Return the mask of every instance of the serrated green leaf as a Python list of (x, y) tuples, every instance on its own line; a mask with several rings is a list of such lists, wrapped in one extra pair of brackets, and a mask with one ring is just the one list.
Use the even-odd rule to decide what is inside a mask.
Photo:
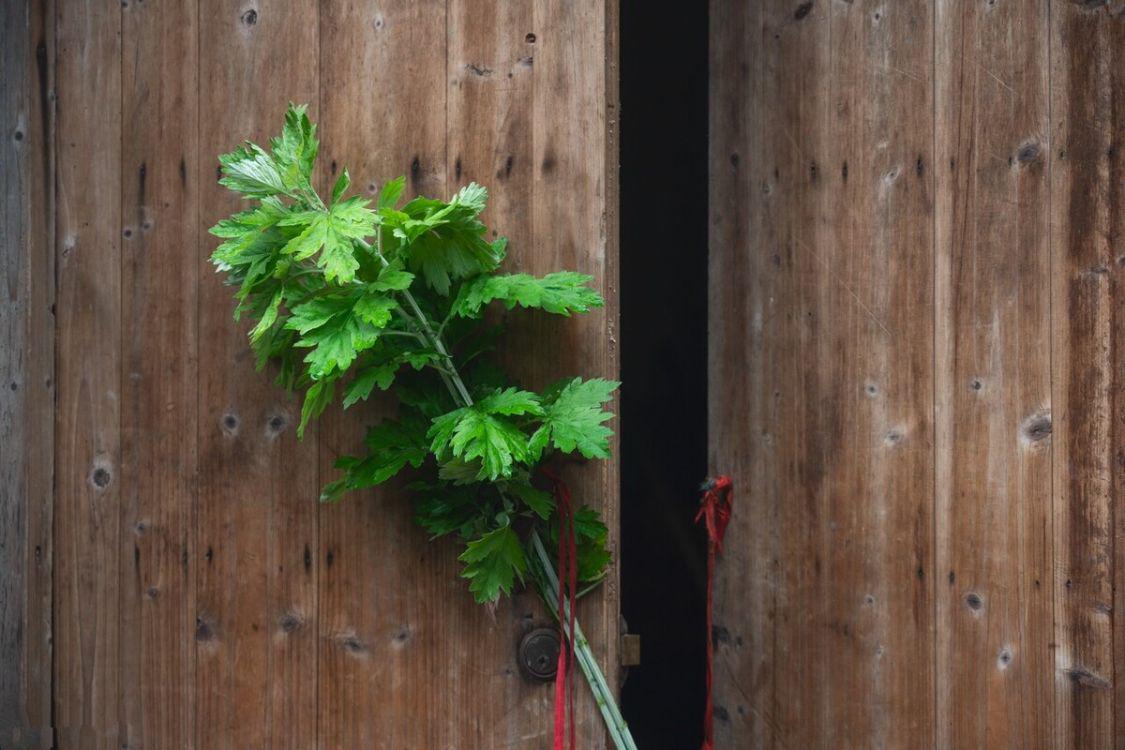
[(509, 310), (516, 306), (542, 309), (546, 312), (568, 316), (573, 312), (587, 312), (592, 308), (604, 306), (604, 301), (598, 293), (589, 286), (594, 277), (572, 272), (564, 271), (537, 277), (526, 274), (495, 276), (485, 275), (466, 283), (462, 288), (454, 305), (455, 313), (467, 317), (478, 317), (483, 307), (494, 300), (502, 301)]
[(401, 291), (409, 288), (415, 277), (412, 273), (405, 271), (400, 260), (397, 259), (381, 269), (376, 280), (368, 286), (379, 291)]
[(428, 286), (443, 297), (448, 294), (452, 281), (494, 270), (502, 259), (506, 242), (503, 238), (491, 243), (484, 239), (486, 228), (477, 217), (482, 212), (488, 192), (475, 183), (463, 188), (449, 204), (422, 196), (411, 201), (399, 212), (381, 212), (385, 224), (399, 242), (409, 269), (422, 275)]
[(267, 307), (260, 317), (258, 322), (250, 332), (250, 338), (252, 342), (259, 340), (273, 325), (277, 320), (279, 309), (284, 296), (283, 292), (283, 288), (279, 287), (272, 297)]
[(470, 580), (470, 589), (479, 603), (496, 602), (501, 592), (509, 594), (517, 578), (522, 582), (527, 566), (524, 550), (519, 538), (510, 526), (502, 526), (468, 543), (459, 559), (466, 564), (461, 576)]
[(334, 379), (327, 378), (312, 384), (306, 393), (302, 408), (300, 422), (297, 431), (298, 438), (302, 438), (307, 425), (310, 420), (320, 416), (333, 399), (334, 393)]
[(319, 253), (316, 264), (323, 269), (326, 280), (340, 284), (347, 284), (353, 280), (360, 265), (353, 241), (372, 235), (375, 227), (375, 214), (366, 207), (367, 201), (357, 196), (334, 204), (327, 210), (311, 210), (291, 214), (279, 222), (282, 226), (302, 226), (303, 230), (284, 247), (283, 252), (297, 260), (303, 260)]
[(428, 435), (431, 440), (431, 451), (442, 461), (448, 455), (470, 462), (479, 459), (481, 463), (477, 479), (493, 481), (511, 475), (514, 463), (525, 461), (527, 457), (527, 436), (517, 427), (500, 414), (487, 412), (479, 405), (459, 409), (434, 419)]
[(514, 387), (510, 387), (505, 390), (496, 392), (479, 400), (476, 404), (476, 409), (489, 414), (512, 416), (519, 415), (530, 415), (539, 416), (544, 413), (536, 393), (520, 390)]
[(507, 483), (507, 489), (527, 506), (535, 515), (544, 520), (549, 518), (555, 507), (554, 497), (548, 492), (539, 489), (531, 485), (526, 476), (519, 478), (515, 478)]
[(341, 197), (346, 191), (350, 185), (350, 175), (348, 169), (345, 167), (336, 181), (332, 190), (332, 197), (331, 202), (334, 204), (338, 202)]
[(404, 176), (400, 176), (387, 182), (383, 186), (378, 199), (377, 206), (380, 209), (391, 209), (397, 204), (404, 190), (406, 181)]
[(385, 295), (368, 293), (362, 296), (355, 302), (353, 310), (355, 315), (361, 320), (376, 328), (383, 328), (391, 320), (392, 312), (397, 306), (397, 302), (391, 297)]
[(398, 420), (391, 419), (383, 421), (369, 429), (364, 441), (367, 452), (363, 457), (346, 456), (337, 460), (336, 467), (345, 471), (343, 482), (347, 489), (361, 489), (378, 485), (392, 478), (409, 465), (415, 468), (421, 467), (428, 454), (423, 423), (417, 420), (406, 419)]
[(263, 198), (279, 195), (289, 195), (293, 187), (287, 183), (281, 168), (269, 153), (255, 144), (247, 142), (229, 153), (221, 155), (219, 159), (221, 170), (220, 184), (249, 198)]
[(584, 380), (576, 377), (560, 390), (551, 403), (546, 407), (542, 425), (532, 436), (529, 442), (529, 452), (531, 460), (536, 461), (540, 458), (542, 451), (549, 443), (564, 453), (578, 452), (586, 458), (609, 458), (609, 439), (613, 432), (602, 423), (614, 417), (612, 413), (602, 409), (602, 405), (612, 399), (612, 394), (620, 383), (601, 379)]
[(448, 481), (456, 485), (464, 485), (476, 482), (480, 471), (480, 462), (466, 462), (459, 459), (450, 459), (440, 465), (438, 475), (441, 480)]
[(311, 177), (320, 144), (315, 135), (316, 127), (307, 116), (306, 106), (290, 104), (287, 110), (281, 135), (272, 139), (270, 143), (273, 157), (286, 185), (291, 189), (311, 189)]

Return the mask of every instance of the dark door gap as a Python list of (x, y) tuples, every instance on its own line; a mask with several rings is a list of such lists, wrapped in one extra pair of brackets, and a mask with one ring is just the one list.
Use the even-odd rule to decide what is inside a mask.
[(622, 694), (623, 711), (640, 747), (693, 748), (700, 746), (705, 677), (705, 536), (693, 522), (698, 486), (706, 471), (707, 446), (708, 17), (706, 3), (661, 3), (621, 0), (620, 250), (622, 412), (621, 435), (622, 523), (620, 557), (623, 613), (630, 632), (641, 635), (642, 665), (630, 669)]

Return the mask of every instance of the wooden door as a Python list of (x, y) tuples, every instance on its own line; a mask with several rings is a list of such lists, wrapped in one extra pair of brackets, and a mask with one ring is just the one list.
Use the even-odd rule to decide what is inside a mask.
[[(616, 3), (597, 0), (562, 2), (198, 0), (16, 0), (3, 4), (2, 148), (0, 422), (4, 426), (0, 528), (0, 747), (78, 748), (295, 747), (475, 748), (550, 745), (552, 690), (525, 682), (515, 665), (516, 641), (544, 615), (533, 594), (521, 593), (491, 613), (471, 603), (450, 545), (426, 542), (400, 489), (370, 492), (324, 508), (315, 501), (334, 461), (362, 433), (362, 414), (327, 419), (298, 442), (294, 433), (300, 406), (253, 369), (243, 326), (232, 322), (230, 293), (206, 261), (214, 243), (204, 230), (238, 205), (216, 182), (216, 156), (244, 139), (263, 140), (278, 129), (287, 101), (304, 102), (321, 125), (320, 180), (347, 166), (361, 191), (405, 173), (409, 192), (447, 196), (472, 179), (492, 189), (489, 225), (511, 238), (510, 265), (539, 273), (567, 267), (594, 275), (608, 306), (578, 322), (526, 317), (511, 334), (526, 354), (508, 363), (534, 385), (568, 372), (616, 375)], [(579, 613), (611, 682), (616, 681), (618, 592), (613, 578)], [(611, 462), (568, 469), (573, 489), (617, 526), (617, 469)], [(579, 707), (582, 746), (603, 745), (602, 720), (586, 698)]]
[(1111, 747), (1125, 743), (1125, 632), (1116, 593), (1125, 571), (1122, 549), (1123, 389), (1120, 221), (1125, 109), (1125, 28), (1117, 2), (907, 0), (894, 2), (712, 2), (711, 465), (734, 476), (737, 502), (718, 584), (717, 729), (720, 747)]

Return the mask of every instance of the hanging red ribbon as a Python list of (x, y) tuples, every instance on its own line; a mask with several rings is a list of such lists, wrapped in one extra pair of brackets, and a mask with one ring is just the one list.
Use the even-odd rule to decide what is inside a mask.
[[(574, 691), (571, 673), (574, 667), (575, 649), (573, 641), (566, 634), (574, 632), (578, 581), (577, 555), (573, 508), (568, 488), (559, 475), (547, 468), (541, 468), (542, 474), (551, 481), (559, 517), (558, 542), (558, 572), (559, 590), (557, 615), (560, 625), (560, 643), (564, 645), (560, 649), (555, 686), (554, 750), (566, 750), (567, 727), (569, 726), (569, 749), (576, 750), (576, 728), (574, 712)], [(565, 621), (569, 627), (562, 628)]]
[(705, 521), (708, 537), (708, 564), (706, 602), (706, 638), (707, 660), (706, 683), (706, 701), (704, 721), (704, 735), (702, 750), (713, 750), (713, 636), (712, 632), (713, 598), (713, 586), (717, 555), (721, 553), (724, 535), (731, 517), (732, 505), (732, 481), (728, 476), (722, 475), (704, 484), (700, 507), (694, 522)]

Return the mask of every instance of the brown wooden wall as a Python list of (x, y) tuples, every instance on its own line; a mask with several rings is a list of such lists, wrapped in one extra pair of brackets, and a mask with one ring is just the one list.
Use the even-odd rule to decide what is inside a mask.
[[(612, 377), (616, 372), (616, 3), (612, 0), (384, 0), (4, 0), (0, 9), (0, 428), (0, 747), (119, 748), (289, 747), (482, 748), (549, 746), (552, 690), (524, 683), (515, 665), (515, 642), (542, 615), (531, 594), (505, 601), (492, 616), (473, 603), (458, 575), (453, 545), (427, 543), (401, 491), (372, 492), (326, 508), (315, 501), (335, 457), (362, 434), (362, 414), (326, 419), (300, 443), (293, 434), (300, 406), (253, 369), (243, 326), (231, 322), (232, 299), (206, 260), (214, 243), (204, 229), (236, 208), (237, 200), (216, 184), (216, 156), (245, 138), (262, 139), (277, 131), (287, 101), (306, 102), (321, 125), (321, 181), (347, 165), (360, 191), (406, 173), (410, 191), (445, 196), (473, 178), (493, 189), (489, 223), (511, 239), (511, 266), (539, 272), (565, 267), (593, 274), (610, 303), (602, 313), (560, 323), (526, 316), (511, 335), (527, 356), (510, 362), (534, 385), (570, 372)], [(612, 683), (617, 656), (617, 589), (613, 581), (579, 610)], [(611, 463), (570, 470), (574, 490), (617, 526), (616, 467)], [(580, 706), (582, 746), (602, 745), (601, 717), (588, 701)]]
[(717, 595), (717, 731), (720, 747), (1069, 748), (1125, 747), (1125, 619), (1114, 593), (1125, 585), (1125, 491), (1125, 239), (1125, 16), (1120, 2), (1048, 0), (750, 0), (712, 2), (711, 464), (734, 477), (738, 496)]

